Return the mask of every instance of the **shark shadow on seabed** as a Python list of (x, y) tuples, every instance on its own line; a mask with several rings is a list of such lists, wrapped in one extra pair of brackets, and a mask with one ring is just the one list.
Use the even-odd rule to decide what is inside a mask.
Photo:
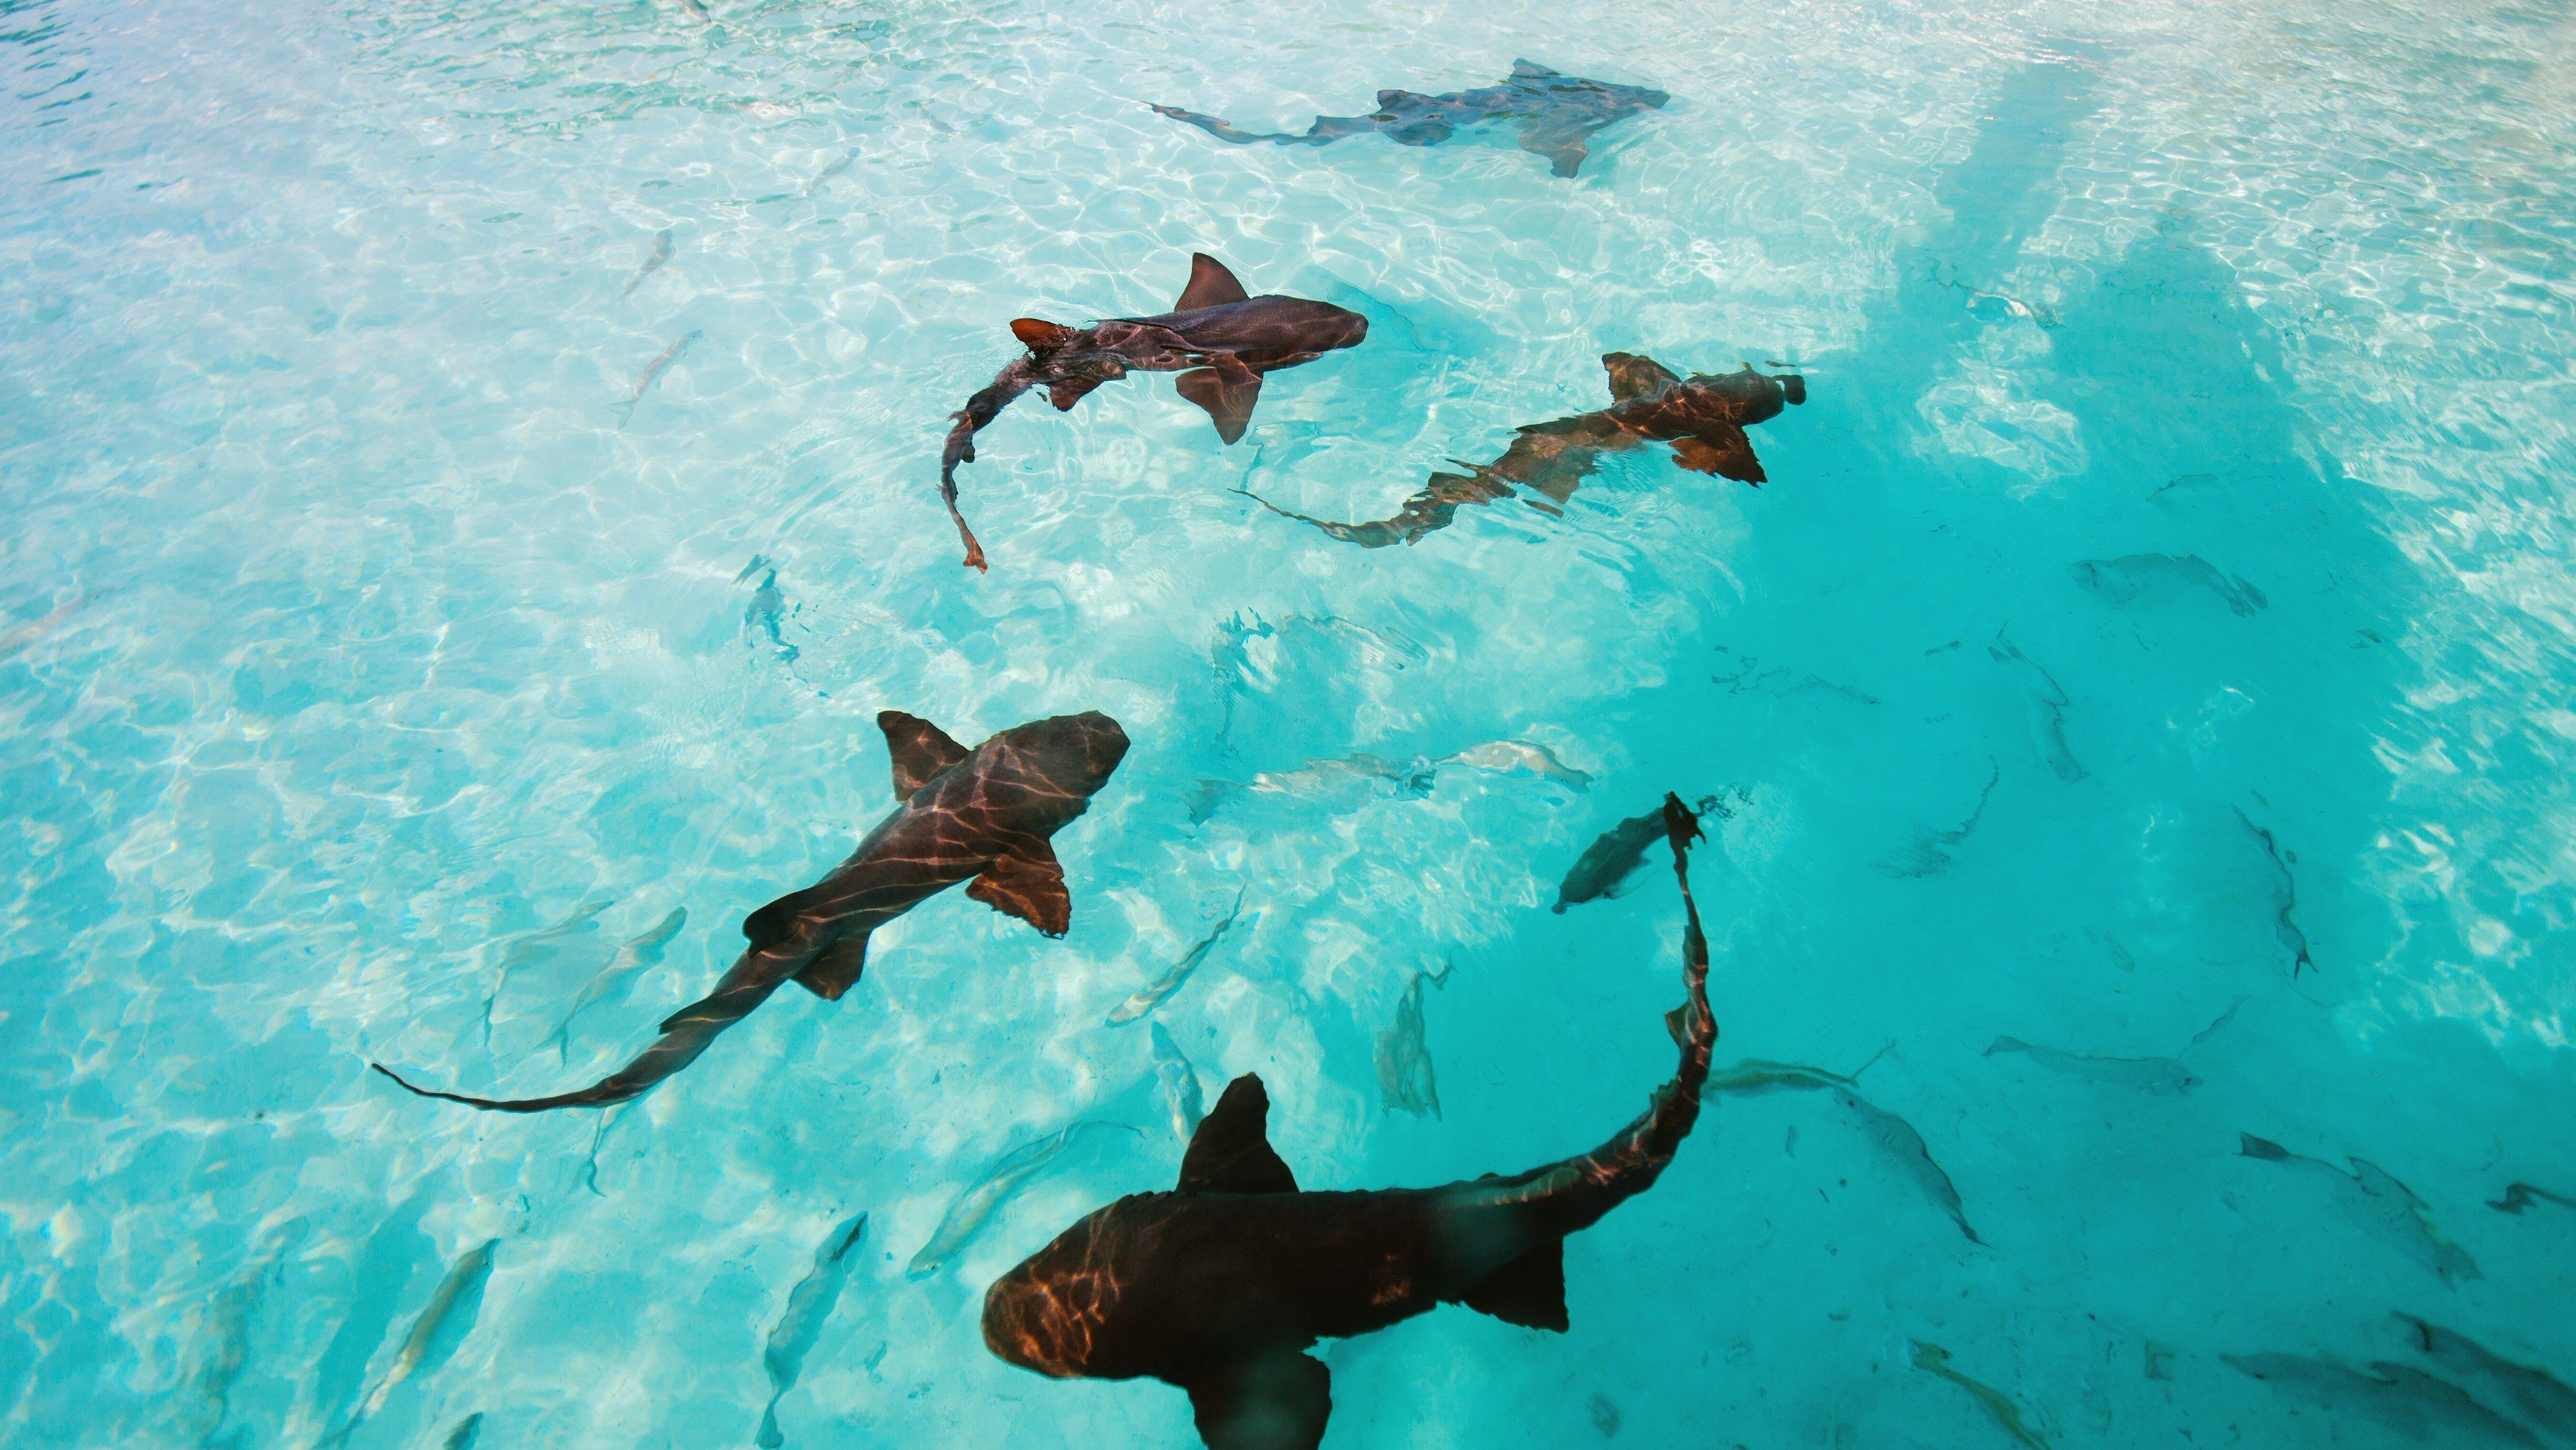
[(1591, 135), (1628, 117), (1665, 106), (1669, 93), (1563, 74), (1527, 60), (1516, 60), (1509, 76), (1498, 85), (1432, 96), (1393, 88), (1377, 92), (1375, 112), (1357, 117), (1320, 116), (1304, 133), (1246, 133), (1219, 118), (1163, 104), (1149, 107), (1159, 115), (1196, 127), (1228, 143), (1324, 146), (1351, 136), (1378, 134), (1404, 146), (1427, 147), (1446, 142), (1462, 129), (1518, 122), (1520, 148), (1548, 158), (1555, 177), (1574, 178), (1588, 157)]
[(1516, 486), (1541, 496), (1521, 501), (1555, 517), (1606, 454), (1629, 451), (1654, 441), (1669, 444), (1676, 464), (1693, 472), (1719, 475), (1758, 487), (1768, 479), (1744, 430), (1806, 400), (1805, 379), (1800, 375), (1769, 376), (1747, 367), (1737, 373), (1680, 377), (1650, 358), (1613, 351), (1602, 358), (1613, 403), (1606, 409), (1522, 427), (1505, 453), (1488, 465), (1461, 464), (1469, 473), (1436, 473), (1389, 518), (1359, 523), (1335, 522), (1297, 513), (1245, 492), (1274, 513), (1312, 525), (1334, 539), (1368, 548), (1415, 543), (1452, 523), (1459, 508), (1514, 498)]

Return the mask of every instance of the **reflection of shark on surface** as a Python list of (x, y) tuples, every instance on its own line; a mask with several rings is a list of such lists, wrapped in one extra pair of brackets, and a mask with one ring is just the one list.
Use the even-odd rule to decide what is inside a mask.
[(1989, 657), (2012, 672), (2020, 686), (2029, 713), (2034, 739), (2054, 774), (2071, 783), (2085, 778), (2085, 768), (2074, 758), (2066, 740), (2064, 713), (2071, 700), (2052, 675), (2031, 661), (1999, 631), (1988, 647)]
[(2299, 1171), (2328, 1184), (2346, 1217), (2432, 1272), (2447, 1285), (2484, 1277), (2467, 1251), (2441, 1236), (2432, 1225), (2429, 1207), (2399, 1180), (2365, 1160), (2349, 1157), (2350, 1172), (2319, 1159), (2289, 1152), (2282, 1145), (2248, 1134), (2241, 1134), (2241, 1155)]
[(2537, 1450), (2541, 1442), (2527, 1430), (2493, 1411), (2456, 1385), (2405, 1365), (2384, 1361), (2372, 1362), (2368, 1374), (2334, 1359), (2278, 1353), (2219, 1356), (2224, 1363), (2280, 1391), (2331, 1411), (2349, 1409), (2369, 1416), (2425, 1444), (2507, 1444)]
[(498, 1100), (420, 1089), (377, 1063), (370, 1066), (410, 1092), (490, 1110), (533, 1112), (572, 1106), (603, 1106), (636, 1097), (687, 1066), (723, 1032), (791, 980), (828, 1000), (837, 1000), (861, 977), (870, 933), (951, 886), (969, 882), (967, 895), (1058, 937), (1070, 928), (1071, 898), (1049, 838), (1081, 816), (1124, 758), (1129, 741), (1116, 722), (1097, 712), (1032, 721), (994, 735), (971, 751), (919, 717), (886, 710), (877, 717), (891, 752), (898, 806), (822, 881), (763, 906), (744, 919), (746, 949), (707, 997), (664, 1020), (659, 1039), (629, 1064), (583, 1090), (532, 1099)]
[(992, 1285), (984, 1299), (984, 1342), (1003, 1360), (1056, 1378), (1157, 1378), (1188, 1391), (1199, 1432), (1212, 1450), (1314, 1450), (1331, 1411), (1328, 1369), (1304, 1351), (1319, 1339), (1366, 1335), (1452, 1302), (1531, 1328), (1566, 1329), (1563, 1241), (1655, 1183), (1695, 1123), (1716, 1029), (1706, 998), (1707, 948), (1687, 878), (1687, 849), (1697, 823), (1674, 796), (1665, 805), (1685, 907), (1683, 947), (1687, 1029), (1676, 1075), (1656, 1090), (1647, 1111), (1594, 1151), (1507, 1177), (1493, 1175), (1426, 1189), (1303, 1192), (1265, 1136), (1269, 1098), (1258, 1076), (1236, 1078), (1192, 1139), (1174, 1190), (1129, 1195), (1085, 1217)]
[(1999, 762), (1990, 761), (1990, 776), (1974, 806), (1957, 827), (1943, 830), (1916, 827), (1911, 840), (1876, 863), (1875, 868), (1883, 874), (1902, 879), (1918, 878), (1938, 872), (1952, 862), (1951, 849), (1964, 843), (1977, 826), (2000, 778)]
[(2269, 604), (2263, 592), (2241, 577), (2225, 575), (2198, 555), (2135, 554), (2115, 558), (2079, 560), (2069, 568), (2077, 583), (2115, 607), (2124, 607), (2161, 594), (2202, 591), (2215, 596), (2239, 617), (2249, 617)]
[(1369, 324), (1363, 316), (1325, 302), (1268, 294), (1252, 297), (1229, 269), (1206, 254), (1194, 254), (1191, 278), (1170, 311), (1152, 316), (1107, 319), (1080, 330), (1033, 318), (1015, 319), (1010, 328), (1028, 352), (1006, 366), (955, 415), (943, 451), (940, 490), (966, 549), (965, 564), (982, 571), (984, 553), (959, 512), (954, 474), (958, 463), (975, 461), (974, 436), (1028, 389), (1043, 386), (1058, 411), (1068, 411), (1094, 388), (1135, 371), (1174, 371), (1180, 394), (1207, 412), (1224, 444), (1241, 438), (1260, 395), (1265, 374), (1293, 367), (1365, 340)]
[(1403, 146), (1426, 147), (1443, 143), (1459, 130), (1486, 124), (1520, 123), (1519, 147), (1547, 158), (1556, 177), (1575, 177), (1588, 156), (1591, 135), (1628, 117), (1665, 106), (1668, 93), (1567, 75), (1526, 60), (1516, 60), (1509, 76), (1498, 85), (1433, 96), (1401, 90), (1379, 90), (1374, 113), (1351, 117), (1320, 116), (1303, 134), (1244, 132), (1222, 119), (1166, 105), (1151, 106), (1157, 114), (1197, 127), (1232, 144), (1327, 145), (1350, 136), (1380, 134)]
[(2392, 1316), (2406, 1327), (2413, 1347), (2458, 1378), (2482, 1380), (2526, 1423), (2560, 1440), (2576, 1440), (2576, 1391), (2541, 1369), (2503, 1358), (2466, 1336), (2399, 1311)]
[(1436, 473), (1389, 518), (1363, 523), (1334, 522), (1291, 511), (1248, 493), (1270, 511), (1311, 525), (1335, 539), (1369, 548), (1415, 543), (1452, 523), (1458, 508), (1515, 497), (1515, 485), (1543, 497), (1522, 500), (1541, 511), (1557, 515), (1606, 454), (1633, 450), (1653, 441), (1670, 444), (1676, 464), (1689, 471), (1716, 474), (1758, 486), (1767, 478), (1744, 430), (1806, 400), (1805, 378), (1795, 375), (1772, 377), (1747, 367), (1738, 373), (1680, 377), (1648, 357), (1615, 352), (1603, 356), (1613, 403), (1605, 409), (1521, 428), (1503, 455), (1488, 465), (1459, 464), (1468, 474)]

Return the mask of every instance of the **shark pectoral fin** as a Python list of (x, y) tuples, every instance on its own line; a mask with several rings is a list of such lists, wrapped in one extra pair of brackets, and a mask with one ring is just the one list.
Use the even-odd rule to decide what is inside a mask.
[(1678, 376), (1650, 357), (1622, 352), (1612, 352), (1603, 355), (1601, 360), (1608, 375), (1609, 391), (1614, 401), (1622, 402), (1676, 385), (1681, 381)]
[(1043, 842), (1036, 844), (1035, 854), (1015, 854), (999, 857), (967, 887), (967, 895), (1005, 913), (1019, 917), (1050, 937), (1061, 937), (1069, 930), (1071, 903), (1061, 864)]
[(1767, 478), (1743, 431), (1731, 424), (1717, 424), (1706, 433), (1674, 441), (1672, 445), (1676, 460), (1686, 470), (1719, 475), (1758, 486)]
[(1224, 365), (1194, 369), (1179, 374), (1175, 381), (1181, 395), (1208, 413), (1222, 441), (1230, 446), (1242, 437), (1257, 402), (1261, 385), (1260, 376), (1241, 364), (1230, 359)]
[(1267, 1093), (1257, 1074), (1245, 1074), (1230, 1083), (1213, 1110), (1203, 1119), (1186, 1149), (1176, 1192), (1251, 1193), (1296, 1193), (1294, 1176), (1266, 1139)]
[(1304, 1353), (1284, 1350), (1254, 1357), (1198, 1374), (1187, 1385), (1197, 1427), (1209, 1450), (1312, 1450), (1321, 1443), (1330, 1412), (1329, 1369)]
[(1055, 382), (1049, 385), (1048, 394), (1050, 403), (1059, 411), (1069, 411), (1086, 395), (1100, 385), (1102, 378), (1082, 377)]
[(819, 953), (792, 979), (823, 999), (836, 1001), (860, 979), (864, 968), (869, 934), (863, 932), (840, 940)]
[(1519, 141), (1520, 148), (1549, 158), (1553, 175), (1560, 178), (1574, 178), (1589, 155), (1587, 143), (1580, 134), (1570, 134), (1562, 128), (1535, 124), (1523, 130)]
[(1460, 1300), (1467, 1307), (1513, 1324), (1563, 1333), (1569, 1327), (1563, 1267), (1563, 1240), (1553, 1239), (1500, 1267)]
[(1043, 353), (1063, 346), (1077, 335), (1074, 329), (1039, 319), (1022, 317), (1014, 320), (1009, 325), (1016, 339), (1033, 351)]
[(1190, 279), (1174, 304), (1172, 311), (1181, 312), (1249, 300), (1249, 294), (1236, 276), (1222, 263), (1203, 253), (1193, 253)]
[(878, 714), (878, 723), (885, 736), (892, 760), (892, 782), (898, 798), (907, 799), (923, 784), (968, 758), (971, 752), (929, 721), (899, 711), (885, 710)]

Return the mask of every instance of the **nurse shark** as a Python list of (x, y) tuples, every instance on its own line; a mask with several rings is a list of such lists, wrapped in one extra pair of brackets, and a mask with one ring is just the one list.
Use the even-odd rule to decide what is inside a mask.
[(1032, 318), (1015, 319), (1010, 328), (1028, 352), (1005, 367), (956, 414), (942, 454), (941, 493), (966, 549), (965, 565), (985, 569), (983, 550), (958, 510), (954, 469), (975, 459), (973, 436), (1027, 390), (1043, 385), (1057, 410), (1068, 411), (1094, 388), (1134, 371), (1176, 371), (1179, 393), (1209, 414), (1224, 444), (1241, 438), (1260, 395), (1263, 376), (1360, 343), (1369, 331), (1366, 318), (1330, 303), (1271, 294), (1252, 297), (1229, 269), (1206, 254), (1194, 254), (1191, 277), (1170, 311), (1149, 317), (1108, 319), (1080, 329)]
[(1676, 796), (1663, 806), (1686, 913), (1682, 940), (1687, 1007), (1679, 1068), (1638, 1118), (1594, 1151), (1507, 1177), (1493, 1175), (1434, 1188), (1341, 1192), (1302, 1192), (1266, 1138), (1267, 1092), (1255, 1074), (1236, 1078), (1192, 1138), (1174, 1191), (1130, 1195), (1087, 1216), (989, 1288), (982, 1323), (987, 1347), (1006, 1361), (1053, 1377), (1160, 1378), (1189, 1392), (1199, 1433), (1213, 1450), (1313, 1450), (1330, 1416), (1329, 1371), (1304, 1351), (1320, 1338), (1362, 1335), (1454, 1302), (1529, 1328), (1567, 1328), (1562, 1242), (1656, 1182), (1695, 1123), (1717, 1031), (1706, 997), (1707, 946), (1687, 879), (1687, 844), (1699, 835), (1696, 819)]
[(1251, 494), (1265, 508), (1316, 527), (1335, 539), (1369, 548), (1413, 543), (1450, 524), (1459, 508), (1513, 497), (1517, 485), (1544, 497), (1524, 500), (1544, 512), (1557, 514), (1605, 454), (1631, 450), (1652, 442), (1667, 443), (1680, 467), (1758, 485), (1768, 479), (1744, 431), (1806, 401), (1805, 378), (1795, 375), (1770, 376), (1747, 367), (1737, 373), (1680, 377), (1651, 358), (1615, 351), (1602, 357), (1613, 404), (1605, 409), (1522, 427), (1504, 454), (1488, 465), (1459, 464), (1468, 474), (1438, 472), (1390, 518), (1360, 523), (1335, 522), (1292, 512)]
[(877, 717), (891, 752), (898, 806), (823, 880), (754, 910), (742, 924), (749, 945), (708, 996), (662, 1022), (660, 1038), (624, 1067), (586, 1088), (552, 1096), (501, 1101), (419, 1088), (378, 1063), (370, 1066), (410, 1092), (483, 1109), (526, 1113), (566, 1107), (601, 1107), (634, 1098), (686, 1067), (723, 1032), (791, 980), (827, 1000), (837, 1000), (861, 977), (869, 934), (947, 888), (967, 881), (967, 895), (1058, 937), (1068, 930), (1072, 902), (1049, 838), (1082, 815), (1122, 761), (1130, 742), (1117, 722), (1097, 712), (1035, 720), (996, 734), (969, 751), (928, 721), (894, 710)]
[(1577, 175), (1588, 155), (1591, 135), (1625, 118), (1665, 106), (1669, 93), (1567, 75), (1526, 60), (1516, 60), (1509, 76), (1498, 85), (1433, 96), (1401, 90), (1379, 90), (1374, 113), (1352, 117), (1319, 117), (1304, 134), (1242, 132), (1222, 119), (1171, 106), (1153, 105), (1155, 113), (1196, 127), (1232, 144), (1326, 145), (1352, 135), (1381, 134), (1402, 145), (1423, 147), (1440, 144), (1462, 129), (1489, 124), (1520, 123), (1519, 146), (1549, 159), (1553, 174), (1564, 179)]

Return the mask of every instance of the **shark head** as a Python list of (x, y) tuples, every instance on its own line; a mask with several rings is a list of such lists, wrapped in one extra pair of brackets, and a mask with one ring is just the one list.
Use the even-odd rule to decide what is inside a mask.
[(1085, 803), (1108, 783), (1129, 749), (1129, 739), (1117, 722), (1101, 712), (1091, 711), (1076, 715), (1049, 717), (1013, 728), (998, 738), (1011, 749), (1019, 773), (1033, 785)]

